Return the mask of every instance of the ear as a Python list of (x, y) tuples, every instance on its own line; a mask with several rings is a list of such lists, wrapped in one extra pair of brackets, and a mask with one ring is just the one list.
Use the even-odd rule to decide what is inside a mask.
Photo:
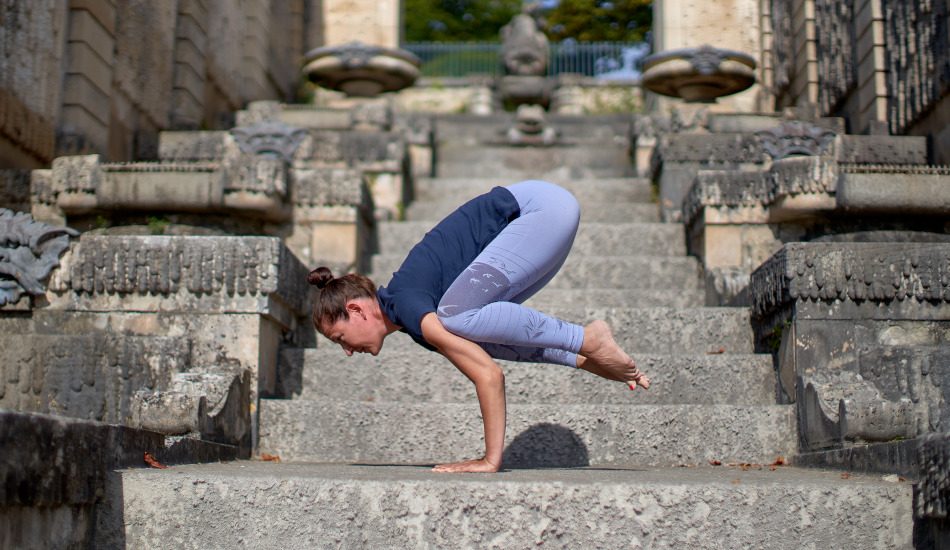
[(353, 315), (357, 315), (362, 316), (365, 320), (365, 312), (362, 305), (356, 300), (351, 300), (347, 302), (346, 307), (348, 314)]

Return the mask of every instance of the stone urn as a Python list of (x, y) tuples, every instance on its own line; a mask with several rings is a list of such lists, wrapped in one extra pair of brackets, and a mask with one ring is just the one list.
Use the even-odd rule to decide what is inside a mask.
[(647, 89), (659, 94), (683, 99), (689, 102), (714, 102), (717, 98), (742, 91), (750, 87), (755, 81), (755, 73), (756, 63), (753, 57), (745, 53), (703, 45), (699, 47), (670, 50), (651, 55), (644, 60), (642, 82)]
[(411, 53), (404, 50), (374, 46), (355, 41), (343, 45), (322, 47), (312, 50), (305, 55), (303, 71), (311, 82), (321, 87), (344, 92), (349, 96), (360, 97), (373, 97), (385, 92), (397, 91), (412, 85), (419, 76), (421, 63), (420, 59)]

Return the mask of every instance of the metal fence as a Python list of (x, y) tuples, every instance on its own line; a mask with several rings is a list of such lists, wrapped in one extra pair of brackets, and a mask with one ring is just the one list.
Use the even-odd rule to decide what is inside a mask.
[[(592, 77), (639, 78), (638, 62), (648, 51), (646, 44), (618, 42), (581, 42), (566, 41), (550, 44), (548, 74), (574, 73)], [(484, 42), (474, 43), (446, 43), (422, 42), (402, 44), (401, 48), (411, 52), (422, 60), (422, 75), (432, 77), (459, 77), (477, 74), (495, 76), (501, 73), (499, 55), (501, 44)]]

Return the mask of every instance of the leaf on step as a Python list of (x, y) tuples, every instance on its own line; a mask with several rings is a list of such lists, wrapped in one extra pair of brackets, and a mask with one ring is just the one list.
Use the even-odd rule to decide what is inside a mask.
[(722, 465), (722, 462), (718, 460), (712, 459), (714, 460), (709, 460), (709, 464), (713, 466), (718, 466)]
[(716, 350), (707, 351), (707, 354), (710, 355), (720, 354), (724, 354), (726, 350), (724, 347), (720, 347)]
[(770, 471), (775, 471), (778, 467), (782, 466), (787, 465), (785, 458), (780, 456), (781, 457), (777, 457), (775, 461), (770, 465)]
[(738, 479), (734, 479), (730, 482), (733, 484), (740, 484), (741, 482), (741, 480), (737, 478)]
[(280, 463), (281, 461), (280, 457), (277, 455), (272, 455), (267, 453), (263, 453), (260, 457), (262, 461), (264, 461)]
[(850, 472), (844, 472), (839, 476), (843, 479), (849, 479), (851, 476)]
[(144, 462), (153, 468), (161, 469), (165, 469), (168, 467), (161, 463), (150, 453), (146, 451), (144, 454)]

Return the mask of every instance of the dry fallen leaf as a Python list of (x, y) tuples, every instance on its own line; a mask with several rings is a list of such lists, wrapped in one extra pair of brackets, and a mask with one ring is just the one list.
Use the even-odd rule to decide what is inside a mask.
[(852, 475), (848, 472), (843, 472), (840, 477), (843, 479), (849, 479), (851, 476)]
[(739, 484), (741, 482), (740, 479), (735, 479), (730, 482), (733, 484)]
[(718, 460), (712, 459), (714, 460), (709, 460), (709, 464), (713, 466), (718, 466), (722, 465), (722, 462)]
[(280, 463), (281, 461), (280, 457), (277, 455), (273, 455), (265, 453), (263, 453), (260, 457), (262, 461), (266, 461)]
[(159, 462), (153, 455), (146, 451), (144, 454), (144, 460), (146, 464), (153, 468), (162, 469), (166, 469), (167, 466)]
[(716, 350), (707, 351), (707, 354), (711, 355), (716, 354), (724, 354), (726, 350), (725, 349), (724, 347), (721, 347)]
[(782, 466), (787, 465), (785, 458), (780, 456), (781, 457), (777, 457), (775, 461), (770, 465), (770, 471), (775, 471), (778, 467)]

